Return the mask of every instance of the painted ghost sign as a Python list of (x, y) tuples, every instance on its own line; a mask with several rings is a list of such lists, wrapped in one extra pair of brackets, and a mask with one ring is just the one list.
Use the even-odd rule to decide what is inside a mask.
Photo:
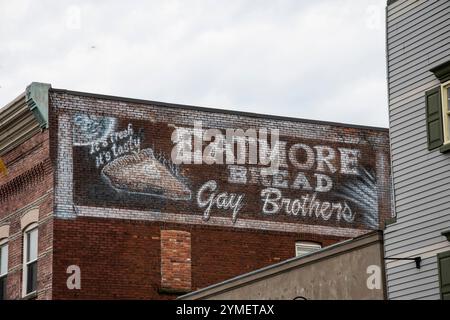
[(376, 150), (366, 143), (326, 142), (317, 137), (302, 139), (279, 134), (274, 140), (270, 135), (275, 131), (262, 128), (203, 128), (197, 124), (190, 126), (171, 123), (124, 119), (77, 114), (73, 118), (74, 198), (76, 205), (100, 207), (114, 207), (137, 210), (147, 210), (194, 215), (201, 215), (206, 224), (212, 216), (227, 217), (234, 222), (244, 219), (363, 228), (377, 228), (379, 224), (379, 194), (377, 176)]
[(191, 191), (180, 176), (177, 166), (173, 165), (162, 153), (157, 154), (149, 145), (143, 142), (145, 137), (144, 124), (119, 121), (113, 118), (102, 118), (83, 115), (75, 115), (74, 120), (74, 155), (77, 163), (83, 163), (83, 166), (75, 166), (75, 175), (84, 176), (89, 182), (86, 186), (75, 184), (76, 195), (88, 202), (105, 200), (109, 196), (114, 204), (130, 201), (134, 203), (144, 204), (146, 199), (157, 197), (162, 199), (187, 200), (191, 199)]
[(187, 186), (178, 179), (176, 173), (165, 166), (155, 157), (152, 149), (148, 148), (135, 153), (124, 155), (105, 166), (102, 171), (102, 175), (108, 182), (110, 186), (118, 190), (122, 190), (126, 192), (158, 196), (176, 200), (189, 200), (191, 196), (191, 192)]

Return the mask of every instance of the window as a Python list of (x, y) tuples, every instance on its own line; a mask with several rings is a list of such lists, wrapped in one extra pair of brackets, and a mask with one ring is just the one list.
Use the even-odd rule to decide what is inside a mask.
[(442, 300), (450, 300), (450, 251), (446, 251), (448, 252), (439, 253), (437, 257), (439, 270), (439, 278), (441, 297)]
[(444, 140), (444, 144), (450, 144), (450, 81), (441, 85), (441, 91), (443, 123)]
[(313, 242), (303, 241), (297, 241), (295, 245), (296, 252), (296, 256), (302, 256), (310, 253), (315, 252), (321, 249), (322, 248), (321, 244)]
[(5, 239), (4, 241), (0, 241), (0, 300), (5, 300), (6, 298), (6, 284), (8, 269), (8, 244)]
[(450, 151), (450, 81), (448, 81), (435, 88), (430, 90), (425, 93), (426, 103), (427, 139), (428, 137), (428, 149), (432, 150), (439, 147), (441, 152), (445, 152)]
[(36, 291), (37, 285), (37, 267), (38, 245), (38, 233), (37, 224), (33, 224), (25, 229), (24, 236), (24, 243), (23, 250), (24, 248), (23, 261), (23, 296), (25, 296)]
[(446, 61), (430, 70), (441, 83), (440, 85), (426, 92), (425, 93), (426, 116), (428, 150), (433, 150), (439, 148), (440, 152), (450, 152), (450, 72), (450, 61)]

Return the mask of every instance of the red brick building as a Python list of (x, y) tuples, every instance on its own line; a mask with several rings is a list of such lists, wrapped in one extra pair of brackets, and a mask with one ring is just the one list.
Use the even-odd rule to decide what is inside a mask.
[[(0, 280), (3, 298), (76, 299), (168, 299), (289, 258), (320, 246), (325, 246), (381, 228), (391, 212), (389, 137), (387, 129), (367, 127), (203, 108), (53, 89), (49, 85), (33, 83), (15, 100), (0, 110), (0, 246), (2, 250)], [(268, 159), (278, 164), (278, 169), (270, 172)], [(270, 140), (279, 129), (279, 140)]]

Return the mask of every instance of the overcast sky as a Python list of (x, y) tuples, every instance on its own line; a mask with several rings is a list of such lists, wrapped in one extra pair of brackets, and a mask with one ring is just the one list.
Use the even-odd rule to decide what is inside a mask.
[(4, 105), (21, 93), (33, 81), (51, 83), (54, 88), (59, 88), (152, 100), (296, 117), (384, 127), (388, 125), (387, 115), (384, 7), (387, 0), (266, 0), (156, 0), (146, 1), (102, 0), (90, 1), (0, 0), (0, 107)]

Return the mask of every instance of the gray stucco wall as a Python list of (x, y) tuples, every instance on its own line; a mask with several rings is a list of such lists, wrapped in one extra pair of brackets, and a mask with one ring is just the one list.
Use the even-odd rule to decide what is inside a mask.
[(390, 261), (386, 264), (388, 299), (439, 299), (439, 287), (436, 254), (450, 249), (450, 244), (440, 232), (450, 227), (450, 154), (442, 154), (438, 150), (428, 151), (425, 115), (425, 91), (438, 86), (441, 82), (428, 70), (450, 59), (450, 1), (446, 0), (413, 1), (409, 0), (398, 0), (387, 7), (387, 49), (389, 106), (392, 170), (395, 197), (394, 202), (397, 222), (387, 227), (385, 231), (385, 257), (422, 257), (422, 269), (416, 269), (413, 261)]
[[(382, 256), (383, 250), (381, 234), (376, 232), (332, 246), (311, 255), (294, 259), (250, 273), (211, 287), (190, 294), (180, 299), (191, 299), (234, 300), (246, 299), (255, 300), (263, 299), (278, 300), (291, 300), (300, 296), (309, 300), (348, 299), (384, 299), (385, 295), (383, 261)], [(375, 286), (376, 282), (380, 287)]]

